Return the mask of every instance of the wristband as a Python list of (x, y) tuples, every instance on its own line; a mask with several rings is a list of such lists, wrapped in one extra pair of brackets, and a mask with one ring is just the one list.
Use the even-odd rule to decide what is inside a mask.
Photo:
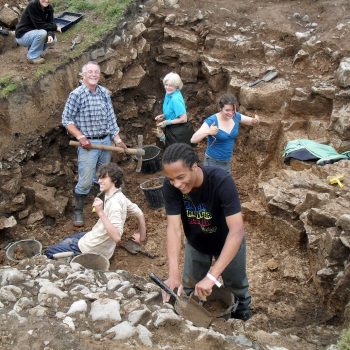
[(87, 136), (83, 135), (79, 135), (81, 136), (77, 136), (76, 138), (78, 141), (83, 138)]
[(207, 277), (213, 282), (214, 282), (216, 286), (220, 288), (222, 285), (223, 284), (219, 282), (212, 274), (208, 272), (206, 276)]

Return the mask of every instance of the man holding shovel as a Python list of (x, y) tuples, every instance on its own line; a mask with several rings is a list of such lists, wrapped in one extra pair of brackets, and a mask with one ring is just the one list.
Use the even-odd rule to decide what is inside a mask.
[[(234, 318), (248, 320), (251, 316), (250, 304), (251, 298), (248, 290), (249, 286), (246, 274), (246, 249), (243, 226), (243, 222), (238, 194), (232, 178), (223, 169), (212, 167), (200, 167), (198, 155), (188, 144), (175, 143), (165, 150), (162, 161), (164, 172), (167, 177), (164, 182), (163, 191), (167, 216), (167, 249), (169, 269), (169, 278), (164, 282), (172, 289), (178, 288), (179, 295), (184, 287), (186, 295), (193, 291), (201, 299), (206, 299), (211, 293), (214, 285), (221, 287), (220, 275), (226, 288), (227, 286), (238, 300), (237, 309), (230, 315)], [(179, 257), (181, 248), (182, 236), (181, 223), (186, 237), (184, 269), (181, 282), (179, 266)], [(164, 301), (168, 300), (169, 296), (164, 295)]]
[(75, 187), (74, 193), (75, 199), (74, 226), (80, 227), (84, 225), (83, 216), (83, 208), (85, 198), (92, 188), (93, 183), (97, 184), (98, 180), (96, 172), (99, 166), (110, 162), (111, 158), (111, 152), (105, 150), (91, 149), (92, 144), (111, 146), (113, 140), (116, 145), (123, 148), (127, 148), (119, 136), (119, 129), (110, 96), (108, 90), (98, 84), (100, 77), (100, 69), (97, 63), (93, 62), (89, 62), (82, 67), (82, 84), (70, 93), (63, 112), (62, 119), (62, 123), (69, 133), (79, 141), (80, 145), (78, 149), (78, 181)]

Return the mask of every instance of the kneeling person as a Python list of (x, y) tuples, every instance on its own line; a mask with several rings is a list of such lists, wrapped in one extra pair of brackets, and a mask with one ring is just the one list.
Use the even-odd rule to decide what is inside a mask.
[(45, 59), (41, 57), (41, 56), (46, 48), (55, 44), (57, 40), (55, 32), (61, 32), (61, 30), (54, 21), (54, 11), (52, 5), (50, 4), (50, 0), (34, 0), (29, 2), (23, 13), (19, 22), (16, 27), (15, 34), (17, 44), (28, 48), (27, 58), (30, 63), (37, 64), (45, 63)]
[(89, 232), (81, 232), (68, 237), (55, 245), (48, 247), (44, 254), (48, 257), (52, 259), (54, 254), (62, 252), (72, 252), (76, 255), (83, 253), (93, 253), (100, 254), (110, 260), (114, 252), (116, 245), (121, 239), (126, 218), (128, 213), (137, 217), (138, 223), (138, 231), (133, 235), (133, 239), (138, 243), (142, 243), (146, 237), (146, 228), (144, 216), (140, 208), (129, 200), (122, 192), (120, 187), (122, 183), (123, 172), (117, 164), (110, 163), (102, 166), (99, 170), (99, 181), (100, 189), (105, 195), (104, 201), (96, 197), (93, 203), (93, 207), (100, 218)]

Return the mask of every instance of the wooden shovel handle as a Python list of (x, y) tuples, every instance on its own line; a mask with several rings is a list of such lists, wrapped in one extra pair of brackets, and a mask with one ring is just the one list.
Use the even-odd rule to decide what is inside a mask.
[[(144, 149), (139, 149), (127, 148), (125, 149), (121, 147), (111, 146), (96, 144), (91, 144), (91, 148), (94, 149), (104, 150), (117, 152), (120, 153), (125, 153), (131, 155), (143, 156), (146, 154), (145, 153)], [(73, 140), (69, 141), (69, 145), (72, 146), (79, 147), (80, 145), (81, 144), (77, 141), (71, 141)]]

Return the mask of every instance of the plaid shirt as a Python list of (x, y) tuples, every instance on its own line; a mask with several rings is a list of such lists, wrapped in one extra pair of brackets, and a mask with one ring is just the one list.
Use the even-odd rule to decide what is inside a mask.
[(70, 124), (75, 124), (78, 129), (86, 136), (91, 138), (106, 135), (111, 135), (113, 140), (120, 130), (117, 124), (115, 115), (110, 97), (107, 90), (98, 84), (96, 87), (96, 92), (93, 93), (83, 84), (71, 92), (66, 103), (62, 116), (62, 124), (66, 127)]

